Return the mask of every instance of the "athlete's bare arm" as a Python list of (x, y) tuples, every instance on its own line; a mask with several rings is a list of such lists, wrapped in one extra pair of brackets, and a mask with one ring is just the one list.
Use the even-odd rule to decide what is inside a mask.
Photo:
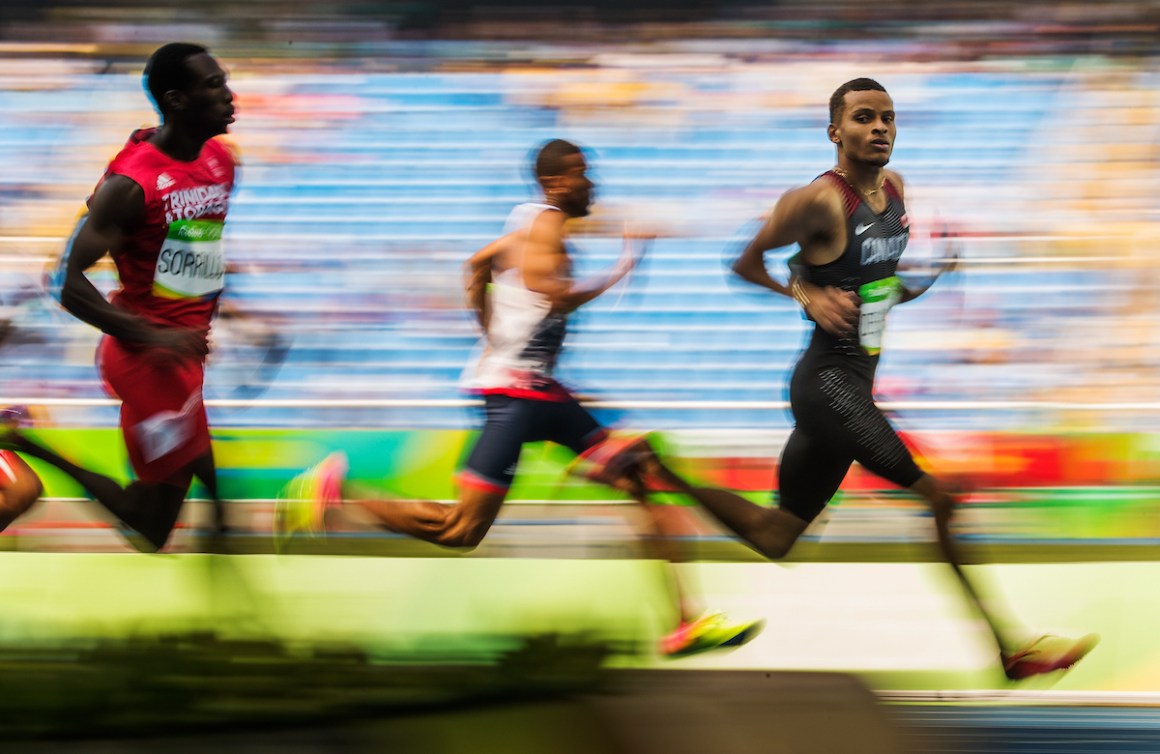
[[(900, 303), (904, 303), (914, 300), (929, 290), (943, 273), (953, 271), (958, 265), (958, 249), (956, 245), (951, 251), (947, 258), (940, 260), (931, 275), (919, 284), (903, 285)], [(894, 171), (884, 170), (885, 176), (895, 188), (903, 202), (905, 189), (902, 177)]]
[(952, 249), (947, 257), (940, 259), (931, 274), (918, 283), (903, 284), (900, 304), (912, 301), (930, 290), (943, 274), (955, 270), (959, 262), (959, 252), (957, 246)]
[(468, 305), (486, 334), (491, 313), (487, 305), (487, 288), (497, 267), (497, 261), (524, 235), (522, 231), (514, 231), (490, 243), (472, 255), (465, 265), (464, 274), (465, 295)]
[(112, 175), (103, 181), (90, 202), (89, 213), (80, 219), (66, 264), (65, 275), (61, 292), (61, 304), (73, 315), (121, 341), (171, 352), (181, 356), (201, 356), (207, 352), (206, 336), (187, 329), (159, 327), (110, 303), (84, 274), (107, 253), (116, 254), (128, 234), (140, 226), (144, 215), (144, 193), (140, 186), (128, 178)]
[[(857, 300), (853, 294), (834, 288), (820, 288), (800, 279), (784, 284), (772, 278), (765, 265), (764, 256), (766, 251), (796, 244), (801, 248), (800, 258), (808, 265), (828, 264), (840, 256), (845, 245), (844, 212), (838, 193), (824, 181), (816, 181), (806, 186), (788, 191), (780, 198), (766, 222), (742, 252), (733, 266), (734, 272), (744, 279), (780, 294), (797, 299), (808, 315), (827, 331), (837, 335), (851, 332), (857, 312)], [(795, 295), (794, 286), (801, 290)]]
[(637, 264), (635, 255), (642, 244), (633, 243), (636, 239), (626, 235), (624, 251), (615, 265), (606, 273), (580, 281), (572, 280), (569, 261), (564, 242), (564, 224), (567, 218), (562, 212), (545, 211), (538, 216), (533, 224), (522, 252), (522, 258), (519, 262), (524, 283), (528, 289), (545, 294), (551, 302), (554, 312), (570, 312), (599, 296), (620, 281)]

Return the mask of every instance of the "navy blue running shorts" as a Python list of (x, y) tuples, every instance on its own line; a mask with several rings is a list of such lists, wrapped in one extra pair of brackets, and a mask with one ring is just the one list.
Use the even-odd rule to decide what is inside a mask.
[(606, 432), (585, 408), (571, 395), (563, 400), (537, 400), (492, 394), (485, 396), (485, 423), (460, 476), (461, 483), (505, 493), (513, 481), (522, 446), (528, 442), (551, 441), (579, 454), (606, 438)]

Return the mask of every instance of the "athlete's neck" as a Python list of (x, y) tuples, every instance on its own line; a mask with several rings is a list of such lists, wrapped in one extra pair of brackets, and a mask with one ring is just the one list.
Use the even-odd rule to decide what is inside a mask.
[(545, 197), (543, 204), (563, 213), (567, 216), (568, 219), (574, 219), (576, 216), (563, 207), (558, 200), (552, 197)]
[(880, 166), (850, 163), (839, 160), (838, 165), (832, 170), (846, 180), (854, 189), (867, 198), (876, 195), (882, 188), (885, 178), (885, 170)]
[(197, 159), (207, 139), (182, 130), (169, 123), (163, 123), (147, 140), (167, 156), (180, 161), (189, 162)]

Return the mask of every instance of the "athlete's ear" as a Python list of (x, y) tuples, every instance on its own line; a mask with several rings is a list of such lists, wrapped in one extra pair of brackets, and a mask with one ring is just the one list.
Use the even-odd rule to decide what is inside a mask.
[(170, 112), (184, 110), (187, 103), (187, 97), (183, 91), (176, 89), (172, 89), (166, 91), (163, 95), (163, 99), (165, 107), (161, 108), (166, 112)]
[(168, 106), (167, 113), (176, 113), (176, 111), (185, 110), (189, 109), (189, 94), (179, 89), (169, 89), (164, 96), (166, 106)]
[(831, 142), (837, 144), (841, 144), (841, 139), (836, 126), (834, 124), (830, 124), (827, 129), (828, 136)]
[(546, 196), (559, 193), (561, 189), (561, 176), (542, 176), (540, 179), (541, 186)]

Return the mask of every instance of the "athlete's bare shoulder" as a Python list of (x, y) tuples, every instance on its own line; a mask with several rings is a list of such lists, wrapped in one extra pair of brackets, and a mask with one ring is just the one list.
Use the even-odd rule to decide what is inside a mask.
[(88, 221), (94, 229), (113, 227), (122, 232), (130, 232), (140, 226), (144, 216), (145, 192), (139, 181), (124, 175), (112, 173), (103, 178), (88, 203)]
[(889, 181), (897, 191), (900, 197), (904, 197), (904, 183), (900, 174), (895, 171), (883, 169), (885, 179)]
[(528, 234), (530, 242), (538, 246), (551, 247), (562, 246), (565, 234), (565, 223), (568, 218), (566, 214), (554, 209), (544, 209), (535, 216), (530, 225)]
[(808, 212), (813, 228), (817, 231), (828, 228), (843, 221), (845, 214), (843, 195), (831, 177), (824, 175), (816, 178), (802, 190), (806, 192), (805, 199), (806, 203), (804, 207)]
[(756, 263), (760, 254), (767, 250), (797, 244), (810, 255), (820, 244), (828, 244), (835, 241), (841, 232), (844, 213), (841, 197), (828, 179), (818, 179), (809, 184), (786, 191), (778, 200), (763, 226), (742, 255)]
[(564, 226), (567, 216), (562, 212), (545, 209), (532, 220), (525, 237), (512, 245), (511, 252), (505, 255), (505, 266), (519, 267), (526, 283), (534, 278), (541, 276), (557, 276), (566, 268), (567, 260), (564, 241)]
[(806, 185), (789, 189), (777, 201), (777, 212), (791, 215), (811, 222), (818, 216), (826, 216), (835, 208), (841, 208), (841, 197), (828, 179), (819, 178)]

